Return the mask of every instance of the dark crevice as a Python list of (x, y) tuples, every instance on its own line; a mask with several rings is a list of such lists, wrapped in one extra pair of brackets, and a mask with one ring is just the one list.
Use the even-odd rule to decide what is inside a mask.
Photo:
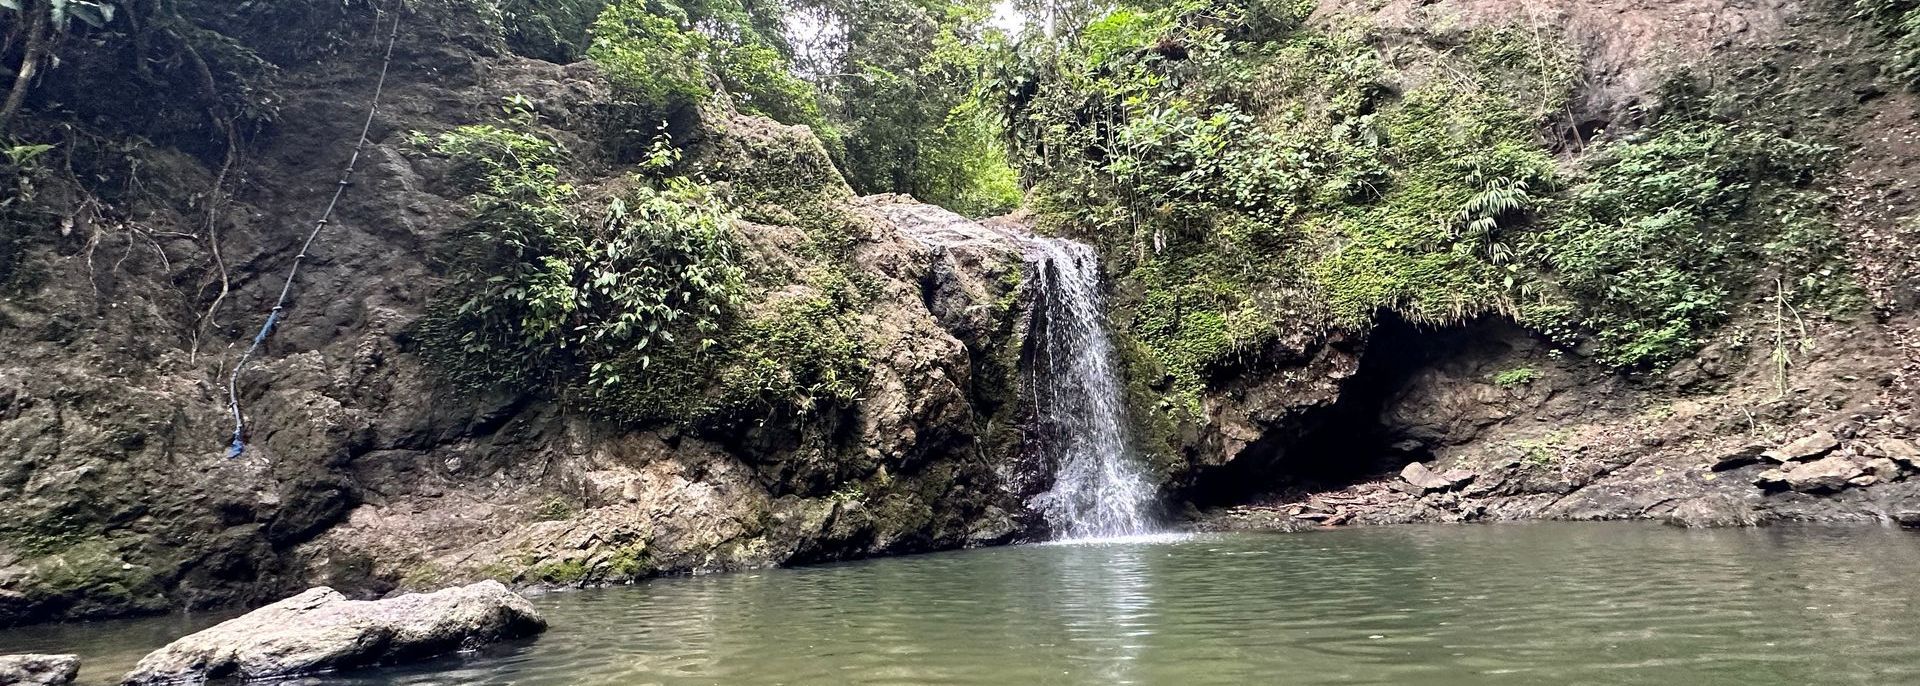
[(1435, 438), (1416, 428), (1395, 426), (1391, 414), (1416, 377), (1459, 356), (1481, 352), (1509, 332), (1513, 325), (1503, 320), (1488, 320), (1438, 328), (1417, 325), (1385, 313), (1365, 344), (1356, 373), (1343, 382), (1340, 396), (1332, 405), (1306, 414), (1294, 426), (1271, 430), (1234, 462), (1197, 480), (1187, 498), (1200, 508), (1238, 504), (1291, 494), (1337, 490), (1359, 483), (1390, 476), (1410, 462), (1430, 460)]

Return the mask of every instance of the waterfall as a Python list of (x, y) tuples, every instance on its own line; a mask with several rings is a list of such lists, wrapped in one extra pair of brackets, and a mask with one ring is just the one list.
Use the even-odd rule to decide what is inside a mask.
[(1053, 485), (1033, 501), (1059, 537), (1071, 539), (1115, 537), (1147, 533), (1151, 524), (1148, 512), (1152, 494), (1128, 445), (1124, 421), (1123, 390), (1118, 382), (1112, 345), (1103, 322), (1103, 306), (1097, 256), (1090, 246), (1061, 239), (1035, 237), (1027, 240), (1026, 256), (1038, 281), (1030, 380), (1042, 454), (1054, 469)]
[(872, 208), (892, 220), (907, 236), (949, 255), (981, 250), (1003, 254), (1017, 248), (1024, 259), (1034, 299), (1027, 341), (1026, 384), (1031, 396), (1038, 474), (1052, 474), (1050, 486), (1029, 503), (1044, 516), (1057, 539), (1107, 538), (1148, 533), (1153, 525), (1149, 512), (1153, 494), (1129, 446), (1125, 426), (1125, 409), (1111, 342), (1105, 327), (1098, 258), (1092, 247), (1063, 239), (1040, 237), (1009, 226), (975, 222), (937, 207), (882, 197), (869, 200)]

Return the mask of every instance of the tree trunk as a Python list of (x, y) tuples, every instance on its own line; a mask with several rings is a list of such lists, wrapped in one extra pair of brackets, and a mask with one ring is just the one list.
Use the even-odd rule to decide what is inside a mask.
[(44, 0), (29, 1), (23, 8), (26, 41), (24, 55), (13, 86), (0, 110), (0, 136), (4, 136), (11, 121), (23, 104), (39, 64), (43, 61), (50, 45), (50, 9)]

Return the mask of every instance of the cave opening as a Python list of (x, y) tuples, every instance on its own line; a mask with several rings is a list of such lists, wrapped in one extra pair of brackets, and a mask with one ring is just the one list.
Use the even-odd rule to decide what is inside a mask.
[(1384, 314), (1364, 345), (1356, 372), (1342, 383), (1340, 395), (1332, 405), (1305, 414), (1293, 430), (1273, 430), (1250, 446), (1240, 459), (1196, 478), (1186, 499), (1197, 507), (1226, 506), (1346, 488), (1358, 483), (1391, 477), (1411, 462), (1432, 460), (1435, 447), (1449, 439), (1434, 427), (1408, 424), (1404, 404), (1430, 401), (1426, 395), (1410, 394), (1409, 389), (1425, 375), (1440, 371), (1443, 384), (1478, 379), (1521, 347), (1533, 347), (1527, 334), (1507, 318), (1486, 318), (1456, 325), (1423, 327), (1392, 314)]

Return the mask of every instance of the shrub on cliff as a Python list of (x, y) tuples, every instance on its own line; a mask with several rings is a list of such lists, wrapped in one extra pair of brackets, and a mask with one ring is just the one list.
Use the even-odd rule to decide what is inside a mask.
[(431, 147), (456, 161), (456, 174), (474, 193), (474, 223), (453, 248), (450, 281), (435, 303), (423, 328), (428, 349), (457, 380), (471, 387), (522, 390), (608, 389), (645, 382), (656, 356), (698, 355), (708, 349), (742, 297), (744, 275), (730, 212), (705, 188), (686, 179), (631, 180), (626, 191), (600, 205), (582, 203), (575, 188), (559, 180), (560, 146), (532, 133), (480, 124), (440, 134)]
[(1850, 287), (1844, 268), (1844, 247), (1822, 207), (1824, 196), (1810, 184), (1831, 165), (1832, 148), (1787, 138), (1766, 127), (1678, 118), (1628, 138), (1599, 145), (1580, 182), (1556, 202), (1548, 220), (1521, 237), (1523, 256), (1538, 275), (1539, 296), (1522, 301), (1521, 321), (1565, 343), (1590, 338), (1596, 358), (1618, 367), (1642, 367), (1673, 362), (1703, 345), (1713, 326), (1725, 322), (1759, 278), (1779, 282), (1764, 289), (1792, 308), (1842, 304)]
[[(434, 136), (415, 135), (416, 144), (450, 160), (450, 178), (473, 196), (473, 222), (445, 251), (449, 275), (418, 330), (422, 352), (452, 381), (471, 390), (525, 393), (554, 398), (603, 418), (638, 424), (711, 424), (784, 412), (806, 415), (852, 405), (866, 382), (869, 365), (859, 314), (875, 296), (848, 264), (850, 246), (808, 251), (798, 283), (762, 284), (749, 279), (750, 256), (735, 229), (736, 205), (749, 187), (696, 183), (688, 178), (631, 176), (586, 192), (564, 181), (569, 152), (540, 132), (533, 112), (509, 105), (507, 122), (467, 126)], [(774, 136), (736, 150), (727, 159), (768, 177), (786, 172), (787, 188), (796, 189), (792, 156), (767, 155), (772, 149), (820, 155), (817, 143)], [(758, 212), (791, 214), (778, 202), (823, 213), (845, 213), (846, 189), (834, 176), (795, 195), (748, 194)], [(678, 152), (660, 138), (649, 173), (678, 166)], [(695, 166), (699, 171), (744, 173), (742, 168)], [(738, 157), (752, 150), (764, 153), (753, 161)]]
[(1920, 88), (1920, 0), (1853, 0), (1851, 4), (1857, 17), (1869, 21), (1879, 28), (1887, 41), (1886, 50), (1888, 59), (1883, 70), (1890, 76), (1900, 80), (1910, 88)]
[(620, 98), (665, 109), (693, 104), (711, 95), (718, 85), (742, 111), (764, 115), (787, 124), (807, 124), (826, 129), (813, 87), (794, 74), (783, 37), (763, 31), (761, 26), (778, 25), (777, 8), (752, 7), (723, 1), (678, 5), (662, 0), (622, 0), (607, 7), (595, 22), (590, 57), (604, 68)]

